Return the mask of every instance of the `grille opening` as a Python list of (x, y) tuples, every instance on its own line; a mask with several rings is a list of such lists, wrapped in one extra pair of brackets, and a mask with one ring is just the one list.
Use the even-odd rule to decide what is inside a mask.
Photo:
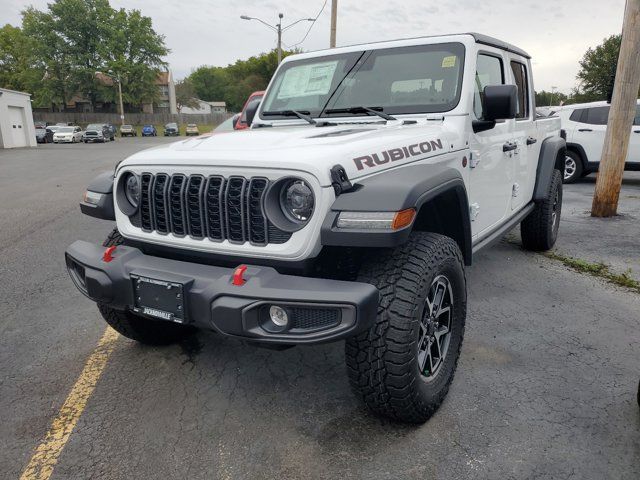
[(84, 266), (74, 261), (67, 257), (67, 268), (71, 278), (74, 283), (78, 289), (80, 289), (83, 293), (87, 294), (86, 279), (86, 272)]
[(254, 245), (283, 244), (291, 238), (292, 233), (282, 231), (269, 222), (264, 212), (264, 198), (269, 186), (269, 180), (262, 177), (247, 178), (240, 176), (231, 176), (227, 178), (217, 175), (208, 176), (176, 174), (172, 175), (143, 173), (141, 177), (141, 198), (139, 211), (130, 218), (132, 224), (148, 232), (155, 231), (162, 234), (172, 234), (180, 237), (189, 236), (199, 239), (207, 239), (218, 242), (226, 240), (238, 244), (249, 242)]

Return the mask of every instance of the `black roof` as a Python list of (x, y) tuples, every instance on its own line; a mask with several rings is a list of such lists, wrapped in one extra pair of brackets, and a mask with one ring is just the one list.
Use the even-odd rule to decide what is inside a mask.
[(494, 47), (514, 53), (522, 56), (529, 59), (531, 58), (530, 55), (523, 50), (513, 45), (495, 38), (486, 35), (473, 32), (467, 33), (475, 38), (476, 43), (482, 44)]

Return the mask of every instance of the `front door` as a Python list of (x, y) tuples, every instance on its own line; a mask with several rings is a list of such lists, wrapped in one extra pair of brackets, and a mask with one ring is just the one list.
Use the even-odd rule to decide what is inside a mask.
[[(512, 194), (513, 177), (512, 154), (503, 152), (503, 146), (513, 140), (513, 130), (514, 120), (498, 121), (493, 129), (472, 134), (470, 141), (470, 186), (469, 197), (472, 234), (474, 238), (482, 237), (502, 221), (510, 210), (510, 201)], [(480, 53), (477, 60), (474, 101), (474, 117), (479, 120), (483, 120), (482, 96), (485, 85), (505, 84), (504, 60), (502, 54), (497, 52)]]

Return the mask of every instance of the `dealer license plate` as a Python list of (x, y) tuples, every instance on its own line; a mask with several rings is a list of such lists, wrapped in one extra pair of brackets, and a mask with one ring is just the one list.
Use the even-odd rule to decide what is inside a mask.
[(161, 280), (132, 274), (131, 276), (135, 297), (133, 310), (138, 313), (159, 319), (181, 323), (186, 322), (184, 295), (184, 286), (180, 283)]

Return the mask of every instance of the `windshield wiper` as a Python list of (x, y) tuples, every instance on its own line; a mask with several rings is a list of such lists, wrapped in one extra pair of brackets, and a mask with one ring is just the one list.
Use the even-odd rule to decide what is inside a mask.
[(315, 125), (316, 121), (308, 115), (311, 113), (308, 111), (284, 110), (280, 111), (266, 111), (262, 112), (262, 115), (267, 116), (295, 116), (301, 119), (306, 121), (310, 124)]
[(383, 113), (383, 107), (375, 107), (356, 106), (352, 107), (344, 108), (329, 109), (324, 112), (328, 114), (337, 113), (348, 113), (355, 114), (360, 113), (373, 114), (378, 116), (386, 120), (396, 120), (396, 118), (390, 115)]

